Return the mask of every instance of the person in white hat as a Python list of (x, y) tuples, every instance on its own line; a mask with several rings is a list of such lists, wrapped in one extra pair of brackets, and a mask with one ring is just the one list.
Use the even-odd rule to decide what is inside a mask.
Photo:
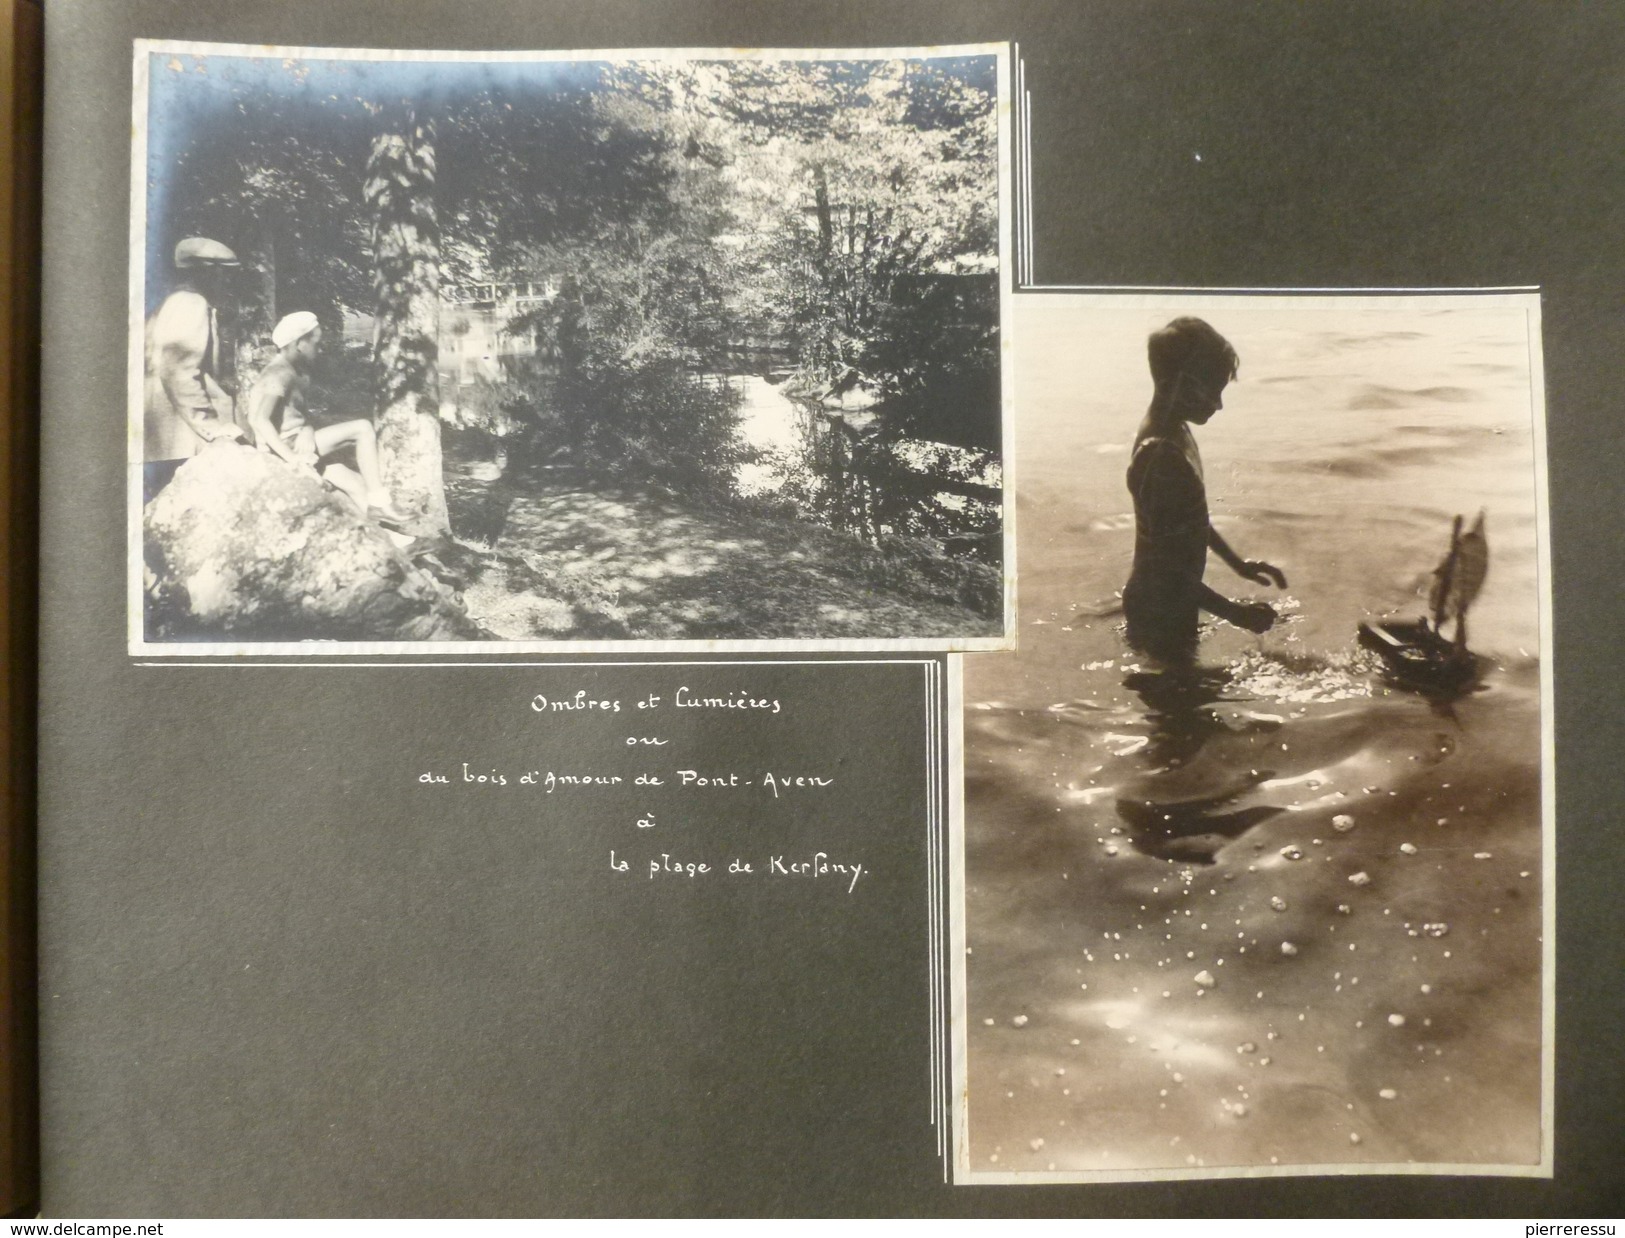
[(204, 237), (187, 237), (178, 243), (173, 254), (179, 281), (148, 323), (146, 346), (147, 371), (143, 433), (145, 499), (149, 499), (172, 478), (176, 468), (216, 438), (243, 438), (234, 422), (232, 397), (217, 381), (223, 350), (216, 307), (228, 291), (230, 274), (240, 267), (235, 253), (220, 242)]
[[(312, 369), (320, 348), (322, 331), (316, 315), (306, 310), (284, 316), (272, 331), (272, 344), (279, 350), (257, 378), (246, 399), (248, 425), (257, 448), (296, 466), (314, 469), (325, 480), (352, 499), (367, 518), (396, 528), (409, 518), (394, 508), (381, 476), (375, 430), (370, 420), (362, 418), (317, 428), (307, 420), (306, 397)], [(331, 457), (349, 445), (354, 447), (356, 466), (354, 471)]]

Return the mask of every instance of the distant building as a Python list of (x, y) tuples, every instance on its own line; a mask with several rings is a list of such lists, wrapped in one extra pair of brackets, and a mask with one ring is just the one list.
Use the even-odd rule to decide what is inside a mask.
[[(481, 381), (500, 381), (503, 357), (534, 357), (537, 350), (536, 331), (508, 331), (510, 321), (555, 299), (561, 286), (558, 276), (521, 280), (474, 282), (441, 286), (439, 369), (442, 382), (462, 387)], [(375, 318), (368, 314), (345, 314), (343, 337), (348, 345), (372, 346)]]
[[(534, 357), (538, 351), (536, 330), (509, 330), (510, 322), (553, 301), (560, 291), (560, 280), (556, 275), (518, 280), (473, 282), (442, 285), (441, 296), (439, 367), (443, 383), (460, 387), (503, 379), (503, 359), (513, 357)], [(455, 399), (451, 391), (443, 391), (442, 400)]]

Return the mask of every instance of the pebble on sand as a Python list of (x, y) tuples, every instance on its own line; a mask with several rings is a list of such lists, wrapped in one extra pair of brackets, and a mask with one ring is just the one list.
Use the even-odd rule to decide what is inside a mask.
[(1303, 856), (1303, 852), (1297, 845), (1289, 845), (1280, 849), (1280, 855), (1287, 860), (1300, 860)]
[(1277, 896), (1272, 896), (1269, 901), (1270, 908), (1277, 912), (1285, 912), (1288, 906), (1284, 899)]
[(1356, 1132), (1351, 1132), (1349, 1138), (1349, 1142), (1356, 1145), (1361, 1143), (1361, 1136)]
[(1407, 842), (1400, 845), (1399, 850), (1404, 854), (1409, 855), (1413, 855), (1417, 854), (1417, 849), (1414, 845)]
[(1045, 1145), (1045, 1141), (1041, 1138), (1035, 1138), (1029, 1142), (1030, 1149), (1035, 1152), (1041, 1150)]
[(1019, 1028), (1025, 1026), (1029, 1020), (1028, 1016), (1024, 1015), (1018, 1015), (1013, 1017), (1011, 1021), (1014, 1026)]
[(1216, 987), (1216, 980), (1210, 971), (1204, 969), (1196, 974), (1194, 981), (1196, 985), (1202, 988), (1207, 988)]
[(1335, 829), (1340, 832), (1345, 832), (1353, 828), (1355, 823), (1353, 817), (1347, 814), (1337, 814), (1332, 819), (1332, 824)]
[(1379, 1090), (1378, 1094), (1381, 1099), (1388, 1100), (1393, 1100), (1397, 1098), (1397, 1092), (1395, 1089), (1386, 1087)]
[(1298, 952), (1296, 945), (1288, 941), (1283, 941), (1280, 946), (1280, 950), (1283, 955), (1290, 956), (1295, 956)]
[(1487, 860), (1492, 858), (1492, 853), (1486, 852), (1476, 852), (1473, 857), (1476, 860)]
[(1389, 1024), (1396, 1027), (1403, 1026), (1406, 1020), (1404, 1015), (1397, 1013), (1391, 1013), (1388, 1017)]
[(1358, 886), (1363, 886), (1369, 884), (1371, 879), (1368, 873), (1361, 871), (1351, 875), (1348, 879), (1351, 884)]

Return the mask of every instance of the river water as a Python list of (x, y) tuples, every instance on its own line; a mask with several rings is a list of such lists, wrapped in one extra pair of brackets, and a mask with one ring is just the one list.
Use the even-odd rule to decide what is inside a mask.
[[(1020, 652), (965, 658), (968, 1155), (972, 1172), (1065, 1175), (1340, 1163), (1526, 1165), (1540, 1159), (1542, 1004), (1541, 651), (1530, 329), (1521, 304), (1210, 300), (1198, 306), (1026, 296), (1017, 298), (1017, 491)], [(1134, 526), (1124, 477), (1130, 443), (1150, 396), (1145, 336), (1182, 311), (1206, 316), (1238, 348), (1242, 369), (1214, 420), (1198, 430), (1214, 522), (1241, 554), (1281, 566), (1291, 585), (1284, 592), (1243, 583), (1210, 557), (1207, 581), (1232, 596), (1274, 600), (1287, 619), (1263, 637), (1215, 624), (1203, 637), (1204, 683), (1135, 679), (1112, 598), (1127, 576)], [(1469, 631), (1484, 670), (1477, 691), (1433, 702), (1388, 684), (1353, 640), (1361, 618), (1422, 614), (1430, 571), (1447, 546), (1452, 516), (1486, 510), (1491, 569)]]
[(774, 385), (761, 375), (736, 375), (728, 378), (743, 393), (739, 413), (738, 434), (743, 446), (761, 454), (761, 458), (742, 463), (736, 471), (736, 488), (744, 495), (772, 494), (783, 487), (785, 476), (783, 461), (804, 454), (810, 430), (810, 413), (790, 399), (781, 385)]

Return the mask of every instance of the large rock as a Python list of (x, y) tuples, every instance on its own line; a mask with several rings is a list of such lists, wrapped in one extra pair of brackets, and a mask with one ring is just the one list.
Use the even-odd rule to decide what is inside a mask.
[(180, 467), (170, 484), (147, 505), (144, 513), (148, 639), (335, 640), (427, 641), (480, 639), (483, 635), (450, 589), (411, 562), (383, 530), (362, 520), (348, 501), (306, 472), (238, 443), (216, 442)]

